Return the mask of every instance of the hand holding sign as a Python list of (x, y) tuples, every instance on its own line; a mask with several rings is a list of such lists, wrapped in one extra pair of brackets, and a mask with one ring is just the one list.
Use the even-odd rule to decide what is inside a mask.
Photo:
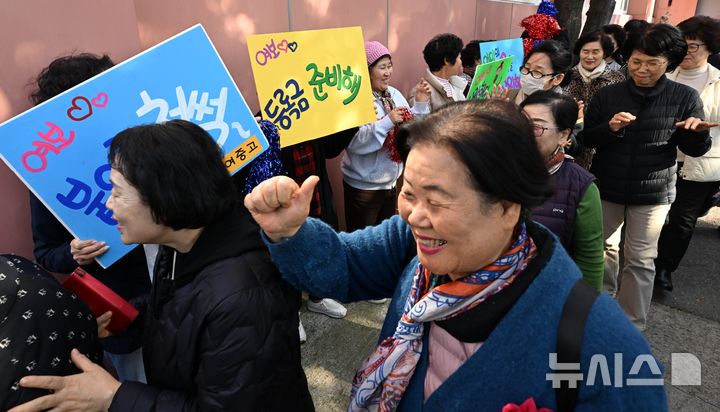
[(82, 266), (90, 264), (94, 261), (95, 258), (106, 252), (110, 248), (105, 244), (107, 243), (94, 240), (87, 240), (73, 239), (70, 243), (70, 249), (72, 257), (78, 264)]

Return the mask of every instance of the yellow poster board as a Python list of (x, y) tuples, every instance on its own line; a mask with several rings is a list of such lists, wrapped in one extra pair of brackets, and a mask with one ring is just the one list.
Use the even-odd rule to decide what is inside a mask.
[(247, 37), (248, 46), (262, 117), (275, 123), (279, 130), (281, 147), (284, 147), (322, 137), (342, 130), (376, 121), (361, 27), (343, 28), (254, 35)]

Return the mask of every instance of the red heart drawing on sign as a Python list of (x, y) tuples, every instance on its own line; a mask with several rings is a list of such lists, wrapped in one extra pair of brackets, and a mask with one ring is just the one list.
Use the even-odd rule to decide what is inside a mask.
[(109, 99), (107, 94), (104, 92), (100, 92), (96, 97), (91, 100), (92, 105), (98, 108), (104, 108), (107, 104)]
[(278, 49), (282, 51), (287, 52), (288, 48), (288, 41), (285, 39), (278, 43), (277, 48)]
[[(93, 114), (92, 107), (89, 100), (82, 96), (76, 96), (72, 101), (72, 106), (67, 110), (67, 114), (72, 120), (77, 121), (82, 121)], [(84, 102), (85, 107), (81, 107), (77, 105), (78, 100)], [(78, 112), (83, 116), (76, 116), (72, 113), (76, 111), (80, 111)], [(86, 110), (87, 112), (86, 114), (82, 115)]]

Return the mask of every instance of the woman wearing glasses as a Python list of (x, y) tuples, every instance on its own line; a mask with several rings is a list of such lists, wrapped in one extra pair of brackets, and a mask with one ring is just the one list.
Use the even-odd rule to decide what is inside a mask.
[[(621, 73), (612, 69), (606, 64), (605, 59), (613, 53), (613, 43), (609, 36), (605, 35), (599, 30), (582, 36), (576, 42), (574, 48), (574, 55), (580, 61), (569, 73), (570, 80), (567, 85), (563, 87), (563, 91), (574, 98), (581, 104), (587, 104), (598, 90), (608, 85), (625, 81), (625, 76)], [(594, 152), (593, 149), (584, 148), (579, 150), (575, 158), (576, 163), (586, 169), (590, 168)], [(584, 116), (584, 110), (579, 113), (580, 117)]]
[(602, 217), (600, 195), (593, 175), (575, 163), (571, 157), (565, 155), (564, 149), (569, 143), (573, 128), (577, 120), (578, 114), (577, 104), (572, 97), (551, 91), (539, 91), (527, 97), (520, 105), (526, 115), (532, 123), (537, 144), (555, 189), (553, 196), (541, 206), (533, 210), (531, 218), (545, 226), (558, 236), (562, 244), (580, 269), (586, 282), (600, 292), (603, 282), (603, 252)]
[(562, 94), (561, 86), (565, 85), (566, 77), (565, 73), (571, 68), (572, 62), (572, 57), (570, 53), (564, 45), (558, 41), (554, 40), (548, 40), (541, 43), (532, 49), (526, 58), (524, 63), (520, 70), (521, 74), (521, 89), (518, 93), (515, 99), (515, 103), (519, 105), (526, 97), (537, 91), (544, 90), (553, 90)]
[[(675, 197), (676, 168), (676, 148), (691, 156), (701, 156), (707, 152), (711, 144), (709, 129), (713, 124), (704, 121), (703, 103), (693, 88), (666, 79), (665, 73), (673, 70), (681, 63), (687, 52), (687, 44), (679, 30), (669, 25), (659, 24), (651, 26), (633, 41), (628, 62), (629, 80), (608, 86), (598, 91), (590, 103), (585, 116), (585, 128), (581, 135), (584, 144), (597, 150), (590, 171), (597, 176), (602, 202), (605, 261), (604, 288), (612, 294), (616, 294), (619, 304), (638, 328), (644, 329), (651, 300), (655, 272), (654, 259), (657, 255), (657, 242), (669, 208)], [(622, 271), (621, 286), (618, 291), (619, 247), (623, 225), (624, 229), (624, 263)]]
[[(658, 256), (655, 261), (656, 283), (665, 290), (673, 291), (671, 273), (676, 270), (687, 249), (699, 216), (703, 215), (710, 207), (713, 195), (717, 192), (720, 185), (720, 128), (713, 128), (710, 132), (713, 142), (712, 148), (700, 158), (687, 157), (680, 151), (678, 158), (679, 171), (677, 185), (677, 197), (670, 210), (668, 224), (663, 227), (658, 244)], [(708, 64), (708, 56), (720, 51), (720, 21), (707, 16), (695, 16), (680, 23), (678, 27), (682, 32), (688, 44), (688, 52), (677, 70), (669, 74), (667, 78), (691, 87), (699, 92), (704, 106), (705, 121), (720, 122), (720, 71)]]

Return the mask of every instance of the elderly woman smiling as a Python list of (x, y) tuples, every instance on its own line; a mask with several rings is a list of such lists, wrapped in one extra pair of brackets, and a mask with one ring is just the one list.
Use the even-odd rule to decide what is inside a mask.
[[(377, 349), (356, 373), (349, 407), (351, 411), (371, 410), (442, 411), (471, 410), (501, 410), (506, 405), (531, 401), (556, 410), (557, 402), (551, 381), (546, 380), (557, 341), (558, 323), (564, 303), (582, 275), (554, 236), (526, 218), (530, 210), (550, 197), (549, 176), (535, 143), (531, 124), (518, 108), (507, 101), (492, 100), (451, 103), (419, 121), (409, 122), (399, 136), (407, 143), (405, 178), (399, 201), (400, 214), (365, 230), (338, 234), (321, 221), (306, 217), (316, 177), (309, 177), (301, 186), (282, 176), (265, 181), (244, 199), (246, 205), (262, 228), (272, 256), (286, 280), (312, 293), (349, 301), (392, 297)], [(623, 353), (623, 374), (627, 374), (636, 356), (651, 351), (645, 341), (608, 296), (596, 297), (583, 330), (581, 369), (586, 373), (591, 355)], [(581, 383), (577, 403), (587, 409), (648, 408), (667, 409), (663, 388), (655, 386), (614, 388), (598, 384), (587, 386)]]
[(298, 322), (299, 293), (281, 278), (258, 234), (258, 228), (245, 208), (240, 205), (231, 178), (223, 164), (219, 147), (202, 127), (183, 120), (173, 120), (166, 123), (133, 127), (114, 136), (110, 149), (112, 192), (106, 204), (116, 218), (123, 243), (156, 243), (161, 245), (154, 269), (154, 283), (147, 304), (139, 318), (144, 327), (143, 346), (147, 385), (132, 381), (118, 382), (109, 373), (74, 351), (71, 359), (84, 372), (66, 377), (26, 376), (20, 382), (21, 386), (51, 389), (55, 392), (20, 406), (12, 412), (43, 410), (99, 411), (188, 411), (192, 410), (233, 411), (241, 410), (306, 411), (314, 409), (300, 361)]

